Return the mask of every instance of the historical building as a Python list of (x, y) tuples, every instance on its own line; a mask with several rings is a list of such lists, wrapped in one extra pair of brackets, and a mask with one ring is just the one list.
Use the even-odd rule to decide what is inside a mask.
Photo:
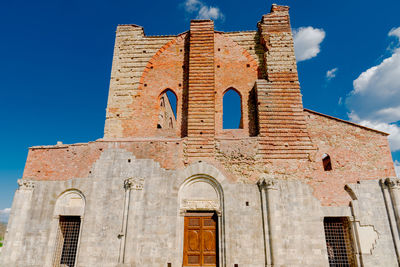
[[(188, 31), (175, 36), (146, 36), (142, 27), (135, 25), (120, 25), (117, 30), (104, 134), (104, 138), (92, 142), (67, 145), (38, 146), (30, 148), (23, 176), (16, 192), (0, 262), (1, 266), (100, 266), (171, 267), (194, 266), (245, 267), (285, 266), (311, 267), (332, 266), (399, 266), (400, 246), (400, 182), (396, 177), (387, 138), (387, 134), (303, 108), (289, 19), (289, 7), (273, 5), (269, 14), (263, 16), (254, 31), (230, 32), (215, 31), (211, 20), (192, 20)], [(222, 129), (224, 94), (231, 90), (240, 96), (241, 119), (238, 129)], [(172, 108), (174, 101), (169, 102), (168, 93), (176, 98), (176, 111)]]

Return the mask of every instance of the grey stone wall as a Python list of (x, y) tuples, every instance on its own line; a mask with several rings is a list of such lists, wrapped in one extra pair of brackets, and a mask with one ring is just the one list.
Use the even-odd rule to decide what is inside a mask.
[[(323, 216), (347, 216), (352, 223), (359, 266), (398, 266), (393, 231), (398, 231), (391, 197), (385, 200), (385, 193), (388, 188), (378, 180), (360, 182), (347, 188), (353, 199), (350, 207), (322, 207), (307, 184), (297, 180), (280, 180), (273, 177), (263, 177), (260, 184), (230, 183), (219, 170), (211, 165), (199, 162), (180, 170), (165, 170), (152, 160), (134, 158), (132, 154), (121, 149), (110, 148), (104, 151), (87, 178), (64, 181), (20, 181), (20, 186), (15, 195), (4, 246), (0, 256), (0, 266), (11, 266), (32, 267), (52, 266), (58, 221), (58, 213), (79, 212), (83, 208), (82, 225), (76, 266), (165, 266), (170, 263), (174, 266), (182, 266), (183, 236), (183, 218), (186, 210), (215, 210), (219, 217), (219, 228), (220, 266), (260, 267), (265, 266), (328, 266), (328, 261), (323, 224)], [(66, 192), (75, 192), (82, 195), (83, 204), (77, 208), (59, 200)], [(61, 202), (68, 206), (58, 209)]]

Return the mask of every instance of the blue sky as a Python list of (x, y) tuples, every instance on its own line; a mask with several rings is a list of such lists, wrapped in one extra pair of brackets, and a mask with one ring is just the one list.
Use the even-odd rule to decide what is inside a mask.
[[(0, 8), (0, 28), (2, 35), (0, 46), (0, 109), (2, 130), (0, 134), (0, 221), (6, 215), (11, 205), (17, 179), (21, 177), (29, 146), (54, 144), (58, 141), (69, 143), (92, 141), (102, 137), (116, 25), (121, 24), (137, 24), (143, 26), (147, 35), (177, 34), (188, 30), (190, 18), (215, 18), (216, 29), (223, 31), (254, 30), (262, 15), (268, 13), (272, 2), (263, 0), (241, 1), (237, 0), (221, 1), (196, 0), (166, 1), (136, 1), (120, 0), (108, 1), (62, 0), (44, 1), (1, 1)], [(394, 158), (400, 162), (400, 51), (399, 47), (400, 29), (399, 11), (400, 0), (381, 0), (378, 5), (376, 1), (367, 0), (335, 1), (299, 0), (277, 0), (276, 3), (291, 6), (291, 21), (295, 34), (298, 68), (305, 107), (316, 111), (359, 123), (392, 133), (391, 142)]]

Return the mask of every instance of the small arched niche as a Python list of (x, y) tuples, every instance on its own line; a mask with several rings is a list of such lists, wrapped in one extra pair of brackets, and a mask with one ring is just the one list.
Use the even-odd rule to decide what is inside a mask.
[(242, 98), (240, 94), (237, 90), (233, 88), (228, 88), (225, 92), (223, 96), (223, 129), (243, 129), (243, 121), (242, 102)]
[(166, 89), (160, 94), (158, 99), (159, 103), (159, 110), (157, 126), (158, 129), (176, 129), (177, 125), (177, 97), (175, 93), (170, 89)]
[(330, 156), (328, 154), (324, 154), (322, 157), (322, 160), (324, 171), (331, 171), (332, 169), (332, 165)]

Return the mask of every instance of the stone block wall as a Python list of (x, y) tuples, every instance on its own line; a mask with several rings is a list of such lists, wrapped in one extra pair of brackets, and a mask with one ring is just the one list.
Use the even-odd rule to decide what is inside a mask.
[[(210, 179), (217, 185), (221, 194), (219, 202), (215, 207), (219, 215), (219, 239), (223, 241), (221, 245), (221, 266), (238, 266), (261, 267), (273, 262), (274, 266), (328, 266), (326, 246), (324, 237), (323, 218), (327, 216), (346, 216), (358, 228), (354, 246), (360, 251), (356, 256), (362, 260), (364, 266), (396, 266), (396, 254), (391, 229), (397, 225), (391, 224), (386, 208), (382, 185), (378, 179), (347, 185), (347, 192), (351, 197), (352, 206), (334, 207), (324, 207), (313, 193), (313, 188), (305, 181), (264, 177), (273, 183), (267, 188), (254, 184), (238, 183), (230, 180), (218, 169), (207, 163), (196, 163), (177, 170), (167, 170), (160, 167), (159, 163), (149, 159), (138, 159), (126, 149), (106, 148), (94, 163), (91, 174), (86, 177), (54, 181), (36, 181), (23, 179), (16, 193), (5, 244), (0, 260), (1, 266), (52, 266), (58, 218), (55, 206), (62, 193), (76, 190), (84, 196), (85, 205), (78, 251), (77, 266), (94, 266), (100, 263), (104, 266), (168, 266), (181, 266), (183, 234), (182, 191), (188, 180), (198, 177), (206, 181)], [(126, 232), (123, 230), (125, 187), (127, 179), (135, 181), (130, 190)], [(124, 258), (121, 263), (121, 241), (125, 239)]]

